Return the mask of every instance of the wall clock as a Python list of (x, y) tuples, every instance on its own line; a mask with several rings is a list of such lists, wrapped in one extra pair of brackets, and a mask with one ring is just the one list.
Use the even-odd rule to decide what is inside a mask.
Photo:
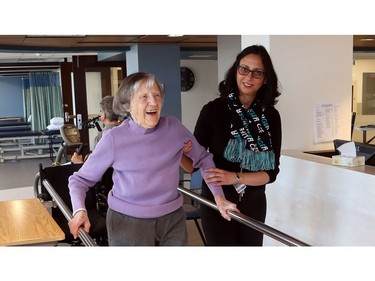
[(181, 78), (181, 91), (188, 91), (193, 87), (195, 82), (195, 78), (194, 74), (191, 69), (190, 69), (186, 67), (182, 67), (180, 68)]

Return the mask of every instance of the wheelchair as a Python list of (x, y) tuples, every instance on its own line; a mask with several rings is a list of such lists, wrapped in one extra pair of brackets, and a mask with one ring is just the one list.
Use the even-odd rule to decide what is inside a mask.
[[(88, 190), (85, 203), (91, 225), (89, 234), (98, 246), (108, 246), (108, 241), (106, 225), (106, 213), (108, 208), (107, 201), (107, 195), (112, 186), (104, 184), (111, 184), (111, 177), (112, 172), (109, 168), (102, 180)], [(60, 166), (44, 167), (40, 163), (39, 170), (39, 176), (41, 185), (41, 193), (38, 194), (38, 198), (43, 202), (52, 201), (52, 198), (42, 183), (46, 178), (69, 209), (72, 210), (72, 206), (68, 186), (68, 180), (70, 176), (81, 168), (82, 164), (73, 164)], [(65, 234), (65, 240), (58, 242), (72, 245), (73, 246), (82, 246), (82, 241), (78, 238), (74, 238), (70, 232), (68, 225), (68, 221), (62, 212), (58, 207), (54, 206), (51, 209), (51, 215), (63, 231)]]
[[(78, 130), (74, 125), (68, 124), (59, 129), (65, 142), (61, 144), (55, 163), (50, 167), (44, 167), (39, 163), (39, 171), (36, 176), (34, 187), (35, 196), (42, 202), (53, 202), (52, 197), (44, 186), (42, 181), (47, 180), (60, 197), (70, 211), (72, 210), (72, 206), (68, 186), (69, 177), (81, 168), (83, 164), (66, 163), (61, 165), (62, 156), (67, 147), (77, 148), (82, 149)], [(85, 205), (87, 210), (91, 225), (89, 234), (98, 246), (108, 246), (108, 241), (106, 223), (106, 215), (108, 207), (107, 200), (107, 196), (113, 185), (112, 178), (113, 168), (109, 168), (102, 177), (102, 179), (87, 191)], [(82, 241), (78, 238), (74, 238), (69, 229), (67, 219), (61, 210), (52, 203), (51, 215), (65, 234), (65, 240), (58, 242), (76, 246), (82, 246)]]

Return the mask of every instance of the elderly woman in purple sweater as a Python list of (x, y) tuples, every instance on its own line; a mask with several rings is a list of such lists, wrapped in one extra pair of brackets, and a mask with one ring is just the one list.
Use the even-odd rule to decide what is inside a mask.
[[(69, 186), (73, 209), (74, 218), (69, 223), (70, 230), (74, 237), (78, 237), (78, 229), (82, 227), (85, 231), (89, 232), (90, 224), (85, 207), (85, 201), (86, 191), (98, 181), (109, 167), (113, 167), (113, 187), (108, 196), (107, 226), (109, 246), (181, 246), (186, 245), (187, 237), (185, 214), (182, 208), (183, 196), (177, 189), (179, 181), (179, 170), (184, 144), (191, 140), (191, 150), (185, 154), (193, 160), (193, 166), (200, 168), (205, 177), (206, 169), (215, 167), (212, 157), (196, 140), (190, 131), (183, 126), (179, 120), (174, 117), (161, 116), (164, 92), (162, 84), (151, 74), (140, 72), (129, 75), (124, 79), (115, 96), (113, 107), (115, 112), (122, 115), (130, 112), (130, 116), (122, 124), (110, 130), (105, 134), (81, 169), (70, 177)], [(225, 199), (221, 186), (212, 183), (208, 184), (220, 212), (224, 219), (230, 220), (227, 210), (239, 211), (235, 205)]]

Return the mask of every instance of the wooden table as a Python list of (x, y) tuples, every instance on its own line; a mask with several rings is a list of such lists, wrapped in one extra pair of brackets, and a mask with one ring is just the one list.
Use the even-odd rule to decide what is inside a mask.
[(16, 200), (6, 201), (0, 201), (0, 246), (24, 245), (35, 244), (40, 244), (54, 242), (65, 239), (64, 233), (54, 220), (47, 210), (39, 200), (40, 199), (33, 199)]

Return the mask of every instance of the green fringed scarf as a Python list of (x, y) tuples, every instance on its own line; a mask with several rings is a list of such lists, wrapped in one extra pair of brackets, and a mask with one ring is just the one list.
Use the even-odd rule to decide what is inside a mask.
[(249, 110), (245, 109), (238, 100), (237, 96), (232, 93), (227, 97), (228, 105), (232, 112), (231, 131), (232, 138), (229, 141), (224, 152), (224, 157), (229, 161), (237, 163), (241, 163), (241, 168), (251, 171), (270, 170), (274, 169), (275, 165), (275, 155), (272, 149), (271, 135), (268, 122), (264, 114), (264, 108), (254, 103)]

